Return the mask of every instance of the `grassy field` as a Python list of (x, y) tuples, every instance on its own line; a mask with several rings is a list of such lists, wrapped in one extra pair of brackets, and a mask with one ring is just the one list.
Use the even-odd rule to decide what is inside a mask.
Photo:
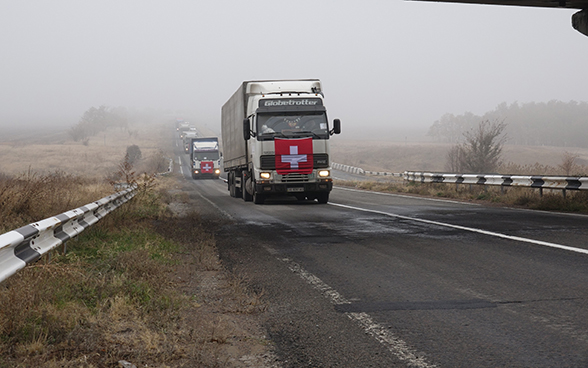
[[(445, 171), (446, 155), (451, 145), (443, 143), (425, 142), (401, 142), (341, 140), (336, 137), (331, 140), (331, 155), (334, 161), (343, 164), (360, 167), (369, 171), (401, 172), (408, 171), (432, 171), (441, 172)], [(571, 147), (523, 146), (513, 146), (505, 145), (503, 155), (504, 166), (500, 169), (510, 171), (508, 172), (499, 171), (504, 174), (553, 175), (562, 173), (557, 167), (562, 163), (563, 155), (567, 152), (577, 155), (576, 163), (580, 173), (588, 173), (586, 169), (588, 162), (588, 149)]]
[(42, 132), (42, 134), (29, 136), (24, 134), (3, 135), (0, 127), (0, 137), (5, 137), (0, 143), (0, 173), (11, 175), (17, 175), (30, 171), (39, 174), (61, 171), (74, 175), (79, 175), (87, 178), (102, 179), (107, 177), (118, 170), (118, 164), (124, 159), (127, 147), (133, 145), (138, 145), (144, 159), (136, 169), (140, 171), (149, 171), (151, 163), (165, 155), (171, 141), (171, 130), (162, 124), (151, 124), (147, 125), (138, 125), (128, 129), (111, 128), (90, 138), (87, 145), (72, 140), (66, 131), (33, 130)]
[[(536, 190), (525, 188), (505, 188), (485, 186), (459, 186), (444, 184), (405, 183), (399, 178), (391, 178), (387, 184), (373, 181), (336, 181), (336, 185), (352, 187), (360, 189), (456, 199), (458, 200), (483, 202), (489, 205), (503, 205), (544, 210), (588, 213), (588, 193), (584, 191), (567, 191), (565, 199), (561, 190), (544, 190), (543, 196)], [(451, 146), (450, 144), (426, 142), (417, 143), (413, 142), (349, 141), (332, 139), (331, 154), (335, 162), (360, 167), (365, 170), (401, 173), (405, 171), (423, 171), (444, 172), (446, 153)], [(588, 176), (588, 149), (563, 147), (508, 146), (504, 147), (503, 164), (497, 171), (502, 174), (533, 175), (566, 175), (561, 166), (567, 151), (576, 157), (571, 175)]]

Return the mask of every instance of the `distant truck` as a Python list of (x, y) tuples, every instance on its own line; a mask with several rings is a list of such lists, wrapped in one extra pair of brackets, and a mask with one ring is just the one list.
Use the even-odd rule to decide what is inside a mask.
[(183, 138), (184, 151), (189, 154), (191, 151), (193, 139), (198, 137), (198, 135), (197, 131), (186, 131)]
[(182, 126), (181, 128), (180, 126), (180, 139), (182, 139), (190, 132), (197, 132), (197, 128), (196, 127), (192, 125), (188, 125), (187, 127)]
[(193, 179), (208, 178), (218, 179), (220, 175), (220, 157), (218, 137), (208, 137), (206, 138), (190, 138), (191, 142), (190, 155), (191, 174)]
[(177, 125), (176, 130), (181, 133), (181, 132), (185, 130), (189, 130), (190, 125), (189, 123), (182, 120), (183, 121), (178, 122)]
[(323, 100), (321, 83), (317, 78), (305, 80), (283, 80), (245, 81), (222, 107), (221, 122), (223, 150), (224, 170), (227, 174), (229, 194), (233, 197), (241, 197), (246, 201), (252, 201), (256, 204), (261, 204), (271, 196), (291, 195), (300, 200), (316, 200), (320, 203), (327, 203), (332, 186), (332, 182), (329, 152), (329, 139), (331, 135), (340, 133), (341, 129), (339, 119), (335, 119), (330, 129)]

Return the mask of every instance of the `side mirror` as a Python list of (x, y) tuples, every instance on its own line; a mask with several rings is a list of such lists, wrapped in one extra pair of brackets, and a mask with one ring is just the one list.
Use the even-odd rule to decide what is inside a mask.
[(246, 141), (250, 139), (251, 135), (250, 120), (246, 118), (246, 119), (243, 120), (243, 136)]
[(339, 119), (334, 119), (333, 122), (333, 128), (330, 132), (331, 136), (333, 134), (340, 134), (341, 132), (341, 124)]

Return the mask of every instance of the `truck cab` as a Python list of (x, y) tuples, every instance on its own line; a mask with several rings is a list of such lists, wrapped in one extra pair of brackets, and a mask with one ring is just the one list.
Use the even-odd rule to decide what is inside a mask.
[(219, 149), (218, 137), (209, 137), (207, 138), (191, 138), (192, 145), (190, 154), (191, 170), (191, 174), (193, 179), (207, 178), (218, 179), (221, 171), (220, 168), (221, 155)]

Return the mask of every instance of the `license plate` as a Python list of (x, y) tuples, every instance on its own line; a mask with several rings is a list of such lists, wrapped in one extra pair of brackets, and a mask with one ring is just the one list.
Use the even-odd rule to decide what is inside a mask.
[(304, 190), (304, 188), (300, 187), (290, 187), (292, 188), (287, 188), (287, 192), (303, 192)]

